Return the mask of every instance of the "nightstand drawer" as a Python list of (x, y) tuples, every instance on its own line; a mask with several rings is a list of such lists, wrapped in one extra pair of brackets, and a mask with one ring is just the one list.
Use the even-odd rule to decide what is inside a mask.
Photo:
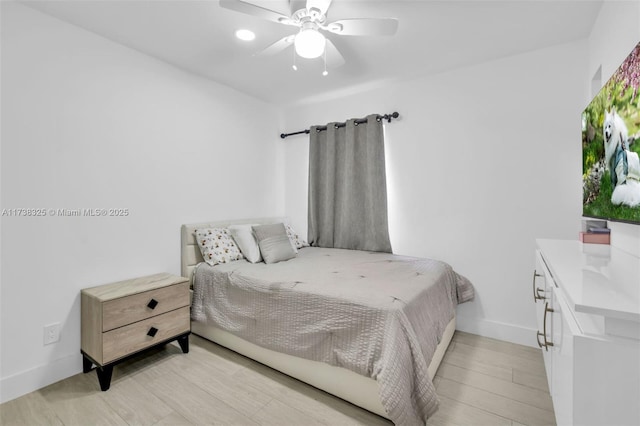
[[(103, 334), (103, 358), (102, 363), (108, 363), (115, 360), (186, 332), (190, 331), (190, 308), (188, 306), (169, 312), (123, 327), (107, 332)], [(153, 327), (157, 330), (155, 334), (151, 331)]]
[(176, 309), (182, 307), (190, 305), (189, 294), (189, 282), (185, 282), (165, 287), (107, 301), (103, 303), (103, 316), (102, 331), (107, 331), (162, 314)]

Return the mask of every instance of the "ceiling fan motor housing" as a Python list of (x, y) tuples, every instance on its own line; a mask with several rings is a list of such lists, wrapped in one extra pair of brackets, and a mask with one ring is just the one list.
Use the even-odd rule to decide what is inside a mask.
[(309, 10), (305, 8), (296, 11), (291, 17), (293, 21), (298, 23), (303, 24), (310, 22), (319, 24), (323, 24), (326, 20), (326, 15), (322, 14), (322, 13), (319, 9), (313, 8)]

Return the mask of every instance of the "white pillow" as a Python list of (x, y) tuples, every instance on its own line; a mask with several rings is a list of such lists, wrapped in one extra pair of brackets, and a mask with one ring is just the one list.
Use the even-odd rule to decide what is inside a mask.
[(228, 228), (235, 242), (244, 256), (249, 262), (254, 263), (261, 262), (262, 258), (258, 244), (252, 229), (252, 226), (257, 226), (257, 224), (244, 224), (240, 225), (230, 225)]
[(220, 263), (228, 263), (237, 260), (243, 259), (243, 255), (239, 250), (229, 232), (227, 228), (205, 228), (201, 229), (195, 229), (194, 234), (203, 257), (204, 261), (213, 266)]

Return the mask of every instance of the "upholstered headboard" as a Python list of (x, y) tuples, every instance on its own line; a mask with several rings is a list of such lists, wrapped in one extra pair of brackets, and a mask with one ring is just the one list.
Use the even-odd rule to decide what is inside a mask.
[(284, 217), (273, 217), (269, 218), (264, 218), (220, 221), (191, 224), (185, 224), (181, 226), (181, 276), (191, 279), (192, 273), (196, 265), (203, 261), (201, 253), (193, 234), (195, 229), (204, 228), (225, 227), (236, 224), (267, 224), (284, 222), (288, 222), (288, 218)]

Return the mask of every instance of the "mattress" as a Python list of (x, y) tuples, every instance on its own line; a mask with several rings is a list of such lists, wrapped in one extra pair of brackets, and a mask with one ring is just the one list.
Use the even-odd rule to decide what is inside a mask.
[(437, 408), (438, 402), (427, 368), (446, 326), (453, 318), (457, 304), (470, 299), (473, 295), (471, 284), (444, 262), (388, 254), (335, 249), (307, 248), (300, 250), (296, 258), (275, 264), (251, 264), (243, 260), (213, 267), (203, 263), (194, 271), (192, 320), (213, 325), (261, 347), (295, 356), (342, 367), (379, 382), (380, 400), (389, 418), (397, 424), (423, 424)]

